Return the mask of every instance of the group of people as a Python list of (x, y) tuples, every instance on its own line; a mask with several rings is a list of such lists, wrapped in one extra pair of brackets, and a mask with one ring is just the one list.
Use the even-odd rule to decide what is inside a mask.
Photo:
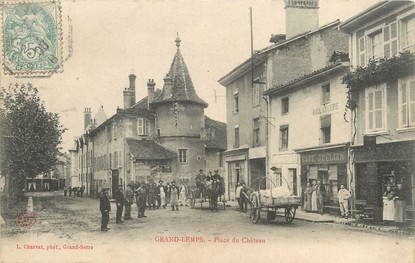
[(199, 175), (198, 173), (195, 178), (196, 184), (197, 189), (198, 189), (200, 194), (202, 198), (205, 196), (207, 187), (207, 184), (216, 183), (222, 182), (221, 181), (221, 177), (218, 172), (220, 172), (218, 170), (214, 170), (214, 174), (213, 175), (211, 171), (208, 172), (208, 176), (203, 173), (203, 169), (200, 169), (199, 171)]
[[(125, 193), (121, 186), (115, 191), (114, 196), (116, 207), (116, 224), (122, 223), (122, 215), (124, 210), (124, 220), (128, 220), (132, 219), (131, 214), (131, 207), (135, 200), (138, 210), (138, 218), (148, 217), (145, 214), (146, 207), (148, 206), (150, 210), (162, 207), (164, 209), (170, 204), (172, 211), (179, 211), (179, 205), (183, 206), (183, 204), (187, 206), (187, 186), (183, 180), (181, 186), (176, 185), (176, 181), (173, 181), (164, 185), (162, 180), (160, 180), (158, 186), (155, 182), (149, 183), (140, 183), (134, 187), (132, 184), (128, 184)], [(106, 231), (110, 229), (107, 227), (109, 220), (109, 212), (111, 211), (111, 207), (108, 195), (109, 188), (103, 188), (100, 197), (100, 210), (102, 215), (101, 226), (101, 231)]]
[(321, 180), (314, 180), (313, 179), (312, 184), (308, 183), (307, 184), (304, 194), (304, 210), (307, 212), (317, 212), (321, 214), (325, 213), (324, 212), (324, 204), (325, 188), (321, 182)]
[(388, 185), (383, 195), (383, 221), (386, 223), (394, 222), (399, 223), (405, 223), (406, 219), (406, 213), (405, 194), (402, 188), (402, 184), (397, 184), (395, 190), (392, 186)]
[(63, 190), (64, 190), (64, 196), (66, 197), (68, 194), (69, 192), (69, 197), (72, 197), (72, 192), (74, 197), (83, 197), (84, 192), (85, 190), (85, 186), (77, 187), (65, 186)]

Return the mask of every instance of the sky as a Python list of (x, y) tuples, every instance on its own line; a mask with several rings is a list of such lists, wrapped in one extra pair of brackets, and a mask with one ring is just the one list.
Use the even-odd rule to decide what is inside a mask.
[[(214, 119), (226, 122), (225, 88), (218, 83), (219, 79), (250, 57), (250, 24), (249, 7), (253, 9), (253, 22), (254, 50), (259, 50), (272, 44), (268, 42), (271, 34), (285, 34), (284, 0), (278, 0), (150, 0), (131, 1), (127, 0), (62, 0), (62, 26), (63, 72), (54, 74), (47, 78), (17, 78), (13, 76), (0, 74), (0, 85), (6, 87), (11, 83), (31, 83), (37, 87), (48, 111), (59, 113), (61, 124), (68, 129), (63, 136), (63, 149), (67, 150), (73, 147), (75, 137), (83, 133), (83, 112), (86, 107), (91, 108), (93, 116), (102, 105), (108, 117), (112, 116), (116, 111), (117, 106), (123, 107), (122, 91), (128, 86), (128, 76), (132, 71), (137, 75), (136, 86), (136, 101), (147, 96), (147, 79), (154, 79), (157, 88), (163, 88), (163, 78), (168, 71), (176, 51), (175, 41), (177, 32), (181, 40), (181, 51), (198, 95), (210, 104), (204, 114)], [(320, 0), (319, 21), (321, 26), (337, 19), (344, 21), (377, 2), (377, 0)], [(68, 57), (69, 49), (74, 52)]]

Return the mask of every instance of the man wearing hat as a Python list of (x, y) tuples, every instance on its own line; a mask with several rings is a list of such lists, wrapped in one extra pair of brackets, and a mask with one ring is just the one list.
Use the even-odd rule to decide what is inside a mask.
[(199, 172), (198, 176), (197, 174), (195, 179), (196, 181), (196, 186), (199, 190), (201, 195), (204, 196), (204, 186), (206, 178), (206, 176), (207, 175), (203, 174), (203, 169), (200, 169)]
[(137, 200), (138, 214), (138, 218), (145, 217), (147, 217), (143, 214), (145, 213), (146, 203), (146, 196), (147, 196), (145, 183), (144, 182), (140, 184), (140, 185), (136, 191), (137, 195)]
[(134, 200), (134, 192), (133, 192), (131, 184), (129, 184), (127, 185), (127, 189), (125, 192), (125, 205), (124, 220), (128, 220), (132, 219), (131, 214), (131, 206)]
[(157, 193), (158, 207), (159, 209), (161, 205), (165, 210), (166, 206), (165, 191), (165, 187), (162, 180), (161, 181), (160, 179), (159, 184), (157, 187)]
[(100, 210), (102, 215), (101, 222), (101, 231), (108, 231), (109, 229), (107, 227), (109, 220), (109, 212), (111, 211), (111, 207), (110, 202), (108, 195), (108, 189), (110, 188), (103, 188), (100, 197)]
[(122, 223), (123, 221), (121, 219), (124, 205), (125, 201), (124, 195), (122, 190), (122, 186), (119, 186), (119, 187), (115, 193), (114, 196), (116, 203), (116, 223)]
[(219, 174), (217, 169), (215, 170), (214, 171), (214, 176), (213, 174), (212, 179), (219, 181), (221, 180), (221, 176)]

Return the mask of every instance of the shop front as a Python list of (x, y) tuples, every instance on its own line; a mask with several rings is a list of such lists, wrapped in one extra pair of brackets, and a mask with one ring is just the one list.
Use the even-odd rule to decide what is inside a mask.
[(402, 184), (405, 199), (407, 206), (413, 206), (415, 202), (414, 198), (415, 166), (414, 154), (415, 152), (415, 141), (408, 141), (406, 142), (399, 142), (361, 146), (353, 147), (354, 154), (356, 181), (356, 203), (362, 204), (365, 208), (373, 211), (374, 221), (381, 221), (383, 208), (382, 196), (385, 191), (387, 186), (391, 186), (393, 190), (397, 184)]
[(301, 185), (302, 193), (304, 193), (308, 183), (312, 186), (314, 181), (320, 180), (325, 189), (324, 200), (324, 206), (333, 206), (338, 204), (337, 194), (339, 189), (342, 184), (349, 190), (347, 169), (348, 155), (348, 144), (341, 144), (339, 145), (333, 145), (329, 147), (318, 147), (303, 149), (299, 149), (296, 151), (300, 154), (301, 176)]
[(228, 200), (235, 200), (236, 196), (235, 197), (236, 188), (238, 183), (244, 183), (249, 184), (248, 175), (247, 170), (248, 172), (248, 161), (247, 157), (248, 153), (247, 149), (242, 150), (238, 150), (229, 152), (225, 152), (225, 159), (227, 170), (227, 175), (225, 178), (225, 195)]

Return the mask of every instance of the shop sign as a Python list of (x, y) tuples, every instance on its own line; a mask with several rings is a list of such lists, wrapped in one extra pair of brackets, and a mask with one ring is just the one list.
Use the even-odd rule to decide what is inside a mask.
[(344, 151), (334, 151), (330, 152), (313, 152), (301, 153), (301, 162), (303, 165), (308, 164), (320, 164), (339, 163), (343, 163), (347, 162), (347, 153)]
[(338, 109), (338, 103), (336, 102), (337, 103), (333, 103), (322, 105), (321, 107), (314, 109), (313, 110), (313, 115), (318, 115), (327, 113)]

